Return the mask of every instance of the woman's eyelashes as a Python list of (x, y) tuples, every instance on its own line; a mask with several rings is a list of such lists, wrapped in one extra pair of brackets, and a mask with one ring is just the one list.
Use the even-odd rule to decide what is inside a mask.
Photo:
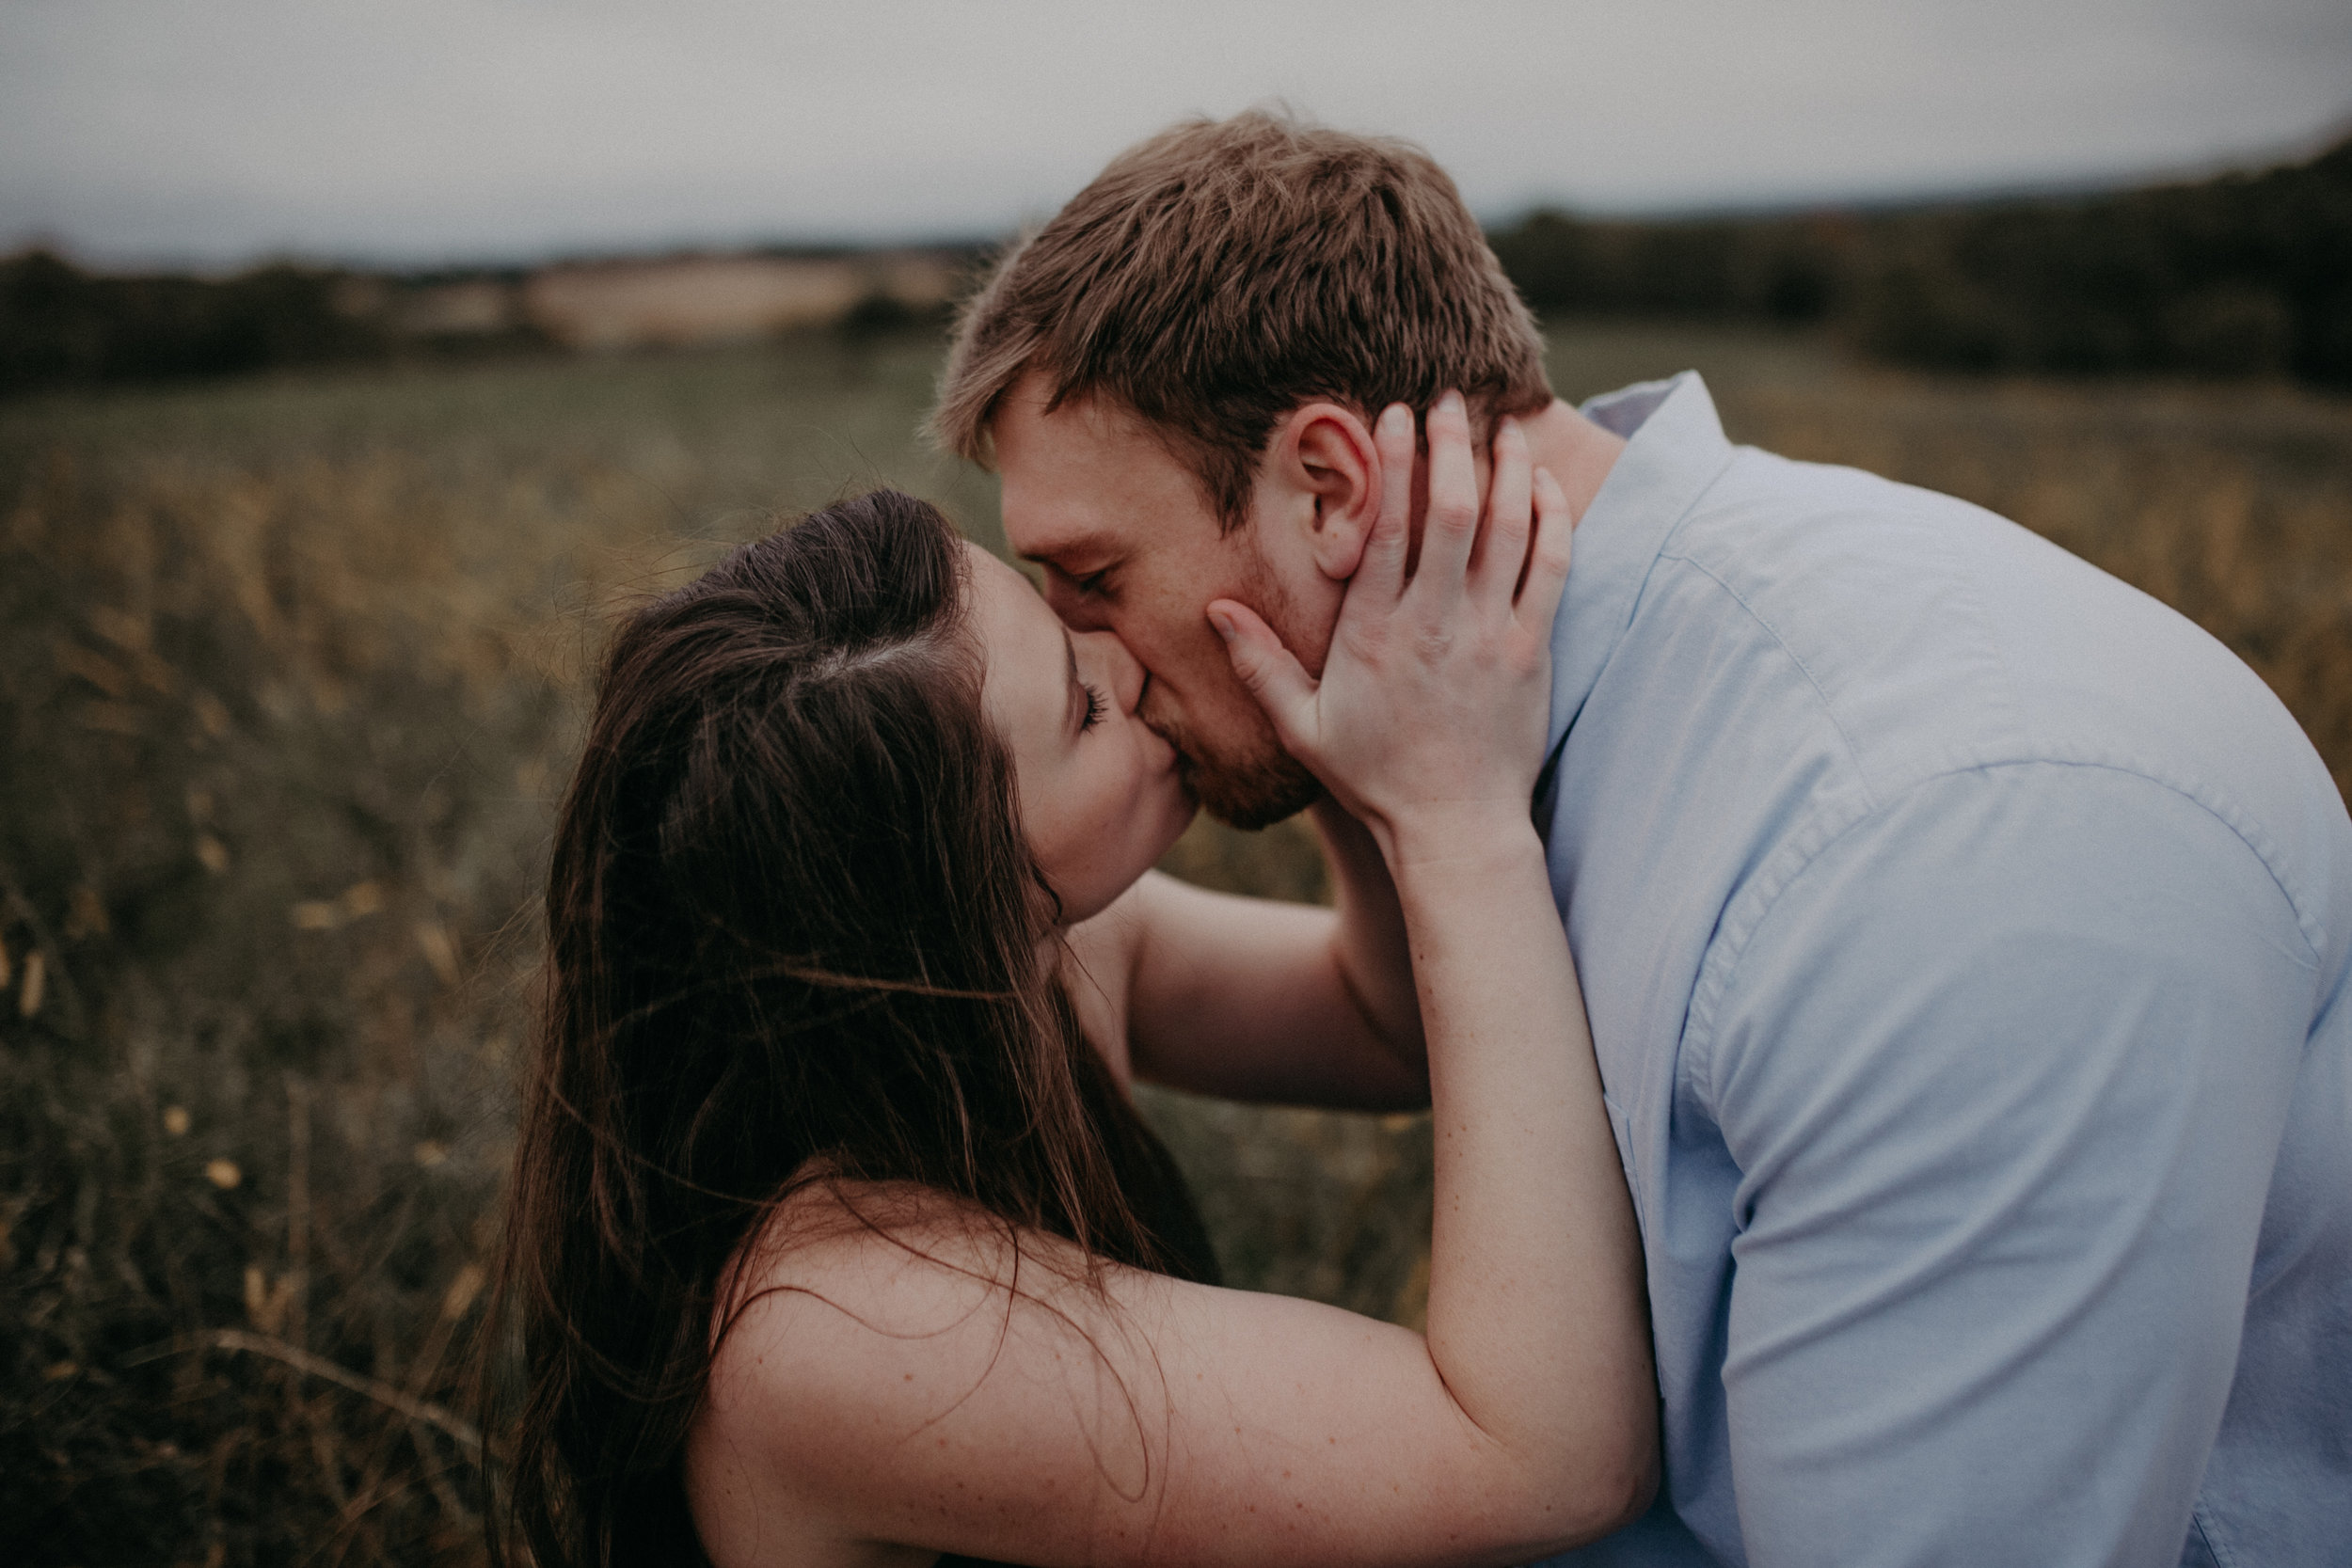
[(1107, 711), (1105, 700), (1101, 690), (1093, 685), (1081, 683), (1086, 701), (1086, 707), (1079, 727), (1081, 733), (1090, 730), (1100, 722)]

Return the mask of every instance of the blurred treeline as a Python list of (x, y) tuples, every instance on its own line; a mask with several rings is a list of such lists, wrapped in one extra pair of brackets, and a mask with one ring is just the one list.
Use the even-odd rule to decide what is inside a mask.
[(2200, 375), (2289, 375), (2319, 385), (2352, 386), (2352, 139), (2307, 163), (2206, 181), (2071, 199), (2016, 199), (1929, 209), (1661, 222), (1589, 220), (1546, 211), (1489, 236), (1505, 267), (1535, 308), (1573, 315), (1831, 324), (1870, 356), (1928, 368), (1983, 372), (2180, 372)]
[(339, 269), (275, 262), (220, 280), (176, 275), (117, 276), (87, 273), (44, 248), (0, 260), (0, 394), (52, 388), (213, 377), (277, 368), (387, 359), (413, 353), (444, 353), (453, 348), (546, 346), (525, 327), (499, 335), (494, 346), (400, 332), (377, 304), (384, 293), (374, 279)]
[[(2204, 181), (2072, 199), (2015, 199), (1918, 209), (1677, 220), (1601, 220), (1540, 211), (1490, 236), (1505, 267), (1537, 309), (1568, 316), (1826, 325), (1867, 356), (1892, 362), (1966, 372), (2167, 372), (2208, 376), (2289, 376), (2322, 386), (2352, 386), (2352, 139), (2306, 163)], [(278, 263), (223, 279), (90, 274), (44, 250), (0, 261), (0, 392), (211, 376), (278, 367), (550, 347), (548, 336), (519, 318), (493, 332), (434, 333), (404, 320), (397, 304), (458, 277), (397, 278)], [(879, 292), (846, 306), (841, 329), (898, 326), (910, 308)]]

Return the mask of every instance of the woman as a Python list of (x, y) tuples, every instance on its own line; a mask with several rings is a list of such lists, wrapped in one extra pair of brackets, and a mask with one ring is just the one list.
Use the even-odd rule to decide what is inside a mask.
[[(1190, 817), (1172, 752), (1136, 716), (1145, 677), (1113, 637), (1069, 634), (1024, 582), (919, 502), (883, 491), (824, 510), (642, 611), (618, 634), (553, 849), (547, 1011), (517, 1155), (501, 1300), (526, 1366), (502, 1528), (542, 1563), (893, 1564), (951, 1556), (1032, 1563), (1518, 1562), (1607, 1533), (1645, 1506), (1654, 1475), (1655, 1417), (1634, 1232), (1570, 962), (1528, 814), (1549, 690), (1548, 635), (1568, 561), (1565, 504), (1506, 422), (1482, 525), (1466, 416), (1451, 395), (1429, 416), (1429, 522), (1407, 577), (1414, 419), (1400, 406), (1379, 421), (1384, 497), (1317, 686), (1240, 605), (1208, 607), (1280, 735), (1367, 831), (1336, 839), (1342, 913), (1227, 900), (1146, 873)], [(1386, 1053), (1400, 1097), (1419, 1090), (1422, 1045), (1436, 1120), (1436, 1212), (1426, 1337), (1307, 1302), (1224, 1290), (1173, 1167), (1125, 1098), (1132, 1069), (1199, 1081), (1204, 1061)]]

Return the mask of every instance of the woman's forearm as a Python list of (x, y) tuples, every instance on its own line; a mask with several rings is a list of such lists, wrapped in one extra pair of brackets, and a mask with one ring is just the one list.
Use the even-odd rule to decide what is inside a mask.
[(1580, 987), (1533, 831), (1522, 817), (1398, 845), (1400, 895), (1425, 1023), (1435, 1114), (1436, 1200), (1427, 1330), (1431, 1356), (1465, 1414), (1499, 1445), (1562, 1478), (1562, 1496), (1640, 1506), (1651, 1485), (1656, 1413), (1638, 1235), (1605, 1111)]
[(1348, 993), (1383, 1048), (1403, 1065), (1417, 1071), (1425, 1069), (1422, 1016), (1411, 968), (1409, 941), (1395, 887), (1372, 832), (1327, 796), (1310, 809), (1323, 845), (1339, 918), (1332, 939), (1333, 958)]

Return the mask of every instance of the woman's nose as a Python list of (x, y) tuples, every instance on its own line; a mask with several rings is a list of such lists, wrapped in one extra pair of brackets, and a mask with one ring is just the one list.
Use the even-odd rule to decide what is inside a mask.
[(1134, 714), (1146, 682), (1146, 672), (1119, 638), (1111, 632), (1089, 632), (1075, 635), (1082, 673), (1087, 680), (1105, 689), (1121, 713)]

